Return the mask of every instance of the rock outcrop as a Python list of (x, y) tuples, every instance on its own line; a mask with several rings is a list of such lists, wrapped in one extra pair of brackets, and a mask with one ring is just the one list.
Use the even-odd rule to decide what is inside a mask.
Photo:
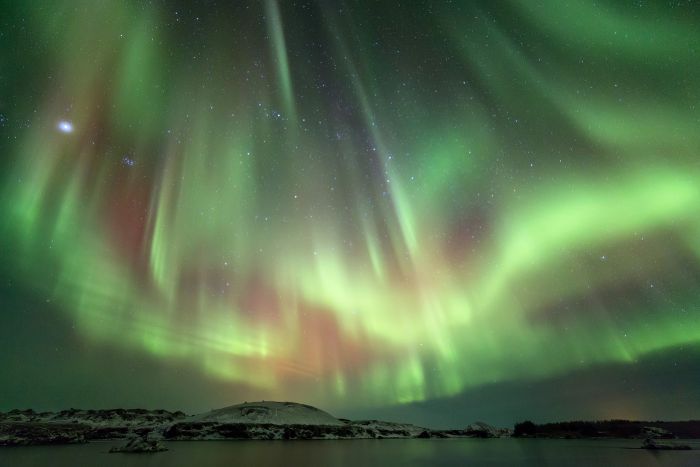
[(508, 429), (497, 428), (482, 422), (477, 421), (471, 424), (465, 428), (465, 432), (467, 436), (471, 437), (486, 438), (492, 438), (507, 437), (511, 435), (512, 431)]
[(181, 412), (169, 412), (164, 410), (122, 409), (90, 410), (69, 409), (57, 412), (36, 412), (32, 410), (15, 410), (5, 413), (0, 413), (0, 446), (5, 445), (67, 444), (87, 442), (91, 440), (125, 438), (131, 434), (145, 436), (151, 433), (159, 437), (165, 427), (187, 416)]

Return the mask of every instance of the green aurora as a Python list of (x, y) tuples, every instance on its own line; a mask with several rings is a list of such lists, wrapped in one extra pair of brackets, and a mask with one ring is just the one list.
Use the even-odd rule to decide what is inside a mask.
[(556, 377), (609, 364), (633, 365), (650, 355), (700, 343), (700, 10), (691, 2), (589, 2), (584, 0), (415, 2), (224, 2), (195, 8), (187, 2), (76, 1), (14, 2), (3, 6), (0, 97), (3, 168), (0, 190), (0, 231), (5, 267), (14, 279), (71, 322), (87, 348), (106, 348), (193, 366), (207, 378), (232, 385), (243, 384), (263, 398), (310, 401), (321, 406), (386, 406), (449, 397), (489, 384)]

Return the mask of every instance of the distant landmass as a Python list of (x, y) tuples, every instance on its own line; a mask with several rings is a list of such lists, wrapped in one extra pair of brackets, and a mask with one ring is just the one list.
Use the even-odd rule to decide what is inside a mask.
[(643, 439), (700, 438), (700, 421), (676, 422), (607, 421), (601, 422), (572, 422), (537, 425), (531, 422), (517, 423), (513, 430), (494, 427), (482, 422), (473, 423), (462, 429), (438, 430), (410, 424), (373, 420), (355, 420), (341, 419), (315, 407), (292, 402), (261, 401), (239, 404), (196, 415), (187, 415), (180, 411), (133, 409), (85, 410), (72, 409), (55, 412), (36, 412), (32, 410), (14, 410), (0, 414), (0, 446), (83, 443), (94, 440), (127, 439), (126, 444), (112, 452), (152, 452), (167, 449), (160, 441), (193, 440), (230, 440), (359, 439), (406, 438), (488, 438), (511, 437), (584, 438), (638, 438)]
[(700, 421), (696, 420), (682, 421), (640, 421), (618, 420), (606, 420), (604, 421), (575, 421), (539, 424), (527, 421), (514, 424), (513, 437), (560, 438), (568, 439), (587, 438), (608, 438), (671, 439), (675, 438), (688, 439), (700, 439)]

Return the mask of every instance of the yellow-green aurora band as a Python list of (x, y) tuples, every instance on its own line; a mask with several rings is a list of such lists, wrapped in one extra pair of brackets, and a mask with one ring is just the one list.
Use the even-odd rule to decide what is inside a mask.
[[(143, 7), (139, 1), (70, 1), (16, 6), (33, 38), (52, 45), (41, 54), (42, 87), (34, 118), (12, 144), (0, 194), (1, 242), (11, 246), (17, 278), (58, 303), (86, 339), (139, 350), (158, 358), (184, 360), (215, 377), (251, 385), (270, 397), (373, 404), (400, 403), (450, 395), (487, 383), (553, 375), (606, 362), (632, 362), (648, 353), (700, 341), (700, 86), (700, 29), (683, 10), (641, 1), (595, 6), (587, 0), (486, 2), (420, 3), (399, 11), (370, 2), (311, 2), (305, 8), (271, 0), (238, 5), (201, 19), (166, 3)], [(60, 120), (72, 122), (73, 133), (56, 131)]]

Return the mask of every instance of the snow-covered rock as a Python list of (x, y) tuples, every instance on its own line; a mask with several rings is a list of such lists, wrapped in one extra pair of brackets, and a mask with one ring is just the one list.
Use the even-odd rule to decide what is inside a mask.
[(347, 422), (350, 425), (364, 428), (364, 429), (376, 431), (381, 437), (389, 438), (396, 437), (418, 437), (423, 432), (429, 429), (411, 424), (374, 420), (356, 420)]
[(79, 423), (86, 424), (92, 427), (146, 427), (170, 423), (185, 418), (186, 414), (180, 411), (172, 412), (161, 410), (133, 409), (107, 409), (87, 410), (74, 408), (55, 412), (36, 412), (30, 409), (26, 410), (13, 410), (6, 413), (0, 413), (0, 422), (61, 423)]
[(166, 440), (200, 440), (245, 439), (281, 440), (296, 439), (371, 439), (394, 438), (409, 438), (416, 437), (420, 432), (416, 433), (412, 430), (407, 430), (398, 426), (388, 426), (356, 424), (352, 422), (341, 425), (318, 425), (296, 424), (282, 425), (276, 424), (236, 423), (202, 422), (195, 421), (184, 421), (173, 424), (164, 431), (163, 435)]
[(474, 437), (487, 438), (491, 438), (506, 437), (511, 435), (511, 430), (507, 429), (497, 428), (483, 422), (478, 421), (473, 423), (466, 427), (464, 431), (466, 432), (467, 436)]
[(187, 416), (181, 412), (170, 412), (163, 410), (124, 409), (88, 410), (76, 409), (70, 409), (57, 412), (36, 412), (32, 410), (14, 410), (0, 414), (0, 445), (59, 444), (78, 443), (90, 440), (124, 438), (132, 434), (146, 435), (150, 434), (155, 438), (161, 437), (165, 428), (175, 422)]
[(369, 420), (354, 421), (337, 419), (326, 412), (311, 406), (289, 402), (263, 401), (236, 405), (193, 416), (170, 425), (163, 433), (164, 439), (182, 440), (205, 439), (354, 439), (409, 438), (416, 437), (427, 429), (408, 424)]

